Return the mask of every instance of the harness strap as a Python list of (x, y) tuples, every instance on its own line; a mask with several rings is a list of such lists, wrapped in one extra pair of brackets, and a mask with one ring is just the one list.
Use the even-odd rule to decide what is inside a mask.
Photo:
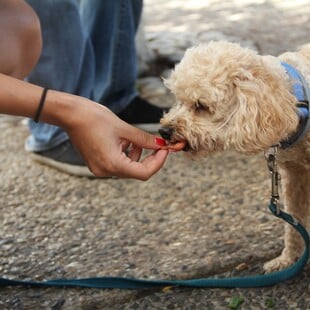
[(294, 94), (298, 102), (297, 107), (297, 111), (300, 121), (299, 127), (298, 127), (296, 132), (290, 137), (286, 140), (280, 142), (280, 148), (284, 149), (288, 148), (295, 144), (298, 141), (303, 138), (305, 134), (309, 131), (310, 127), (310, 88), (302, 74), (291, 65), (282, 61), (281, 64), (285, 69), (286, 72), (291, 79), (294, 82), (292, 86)]
[(285, 69), (287, 73), (294, 82), (293, 87), (294, 94), (298, 101), (300, 102), (304, 102), (306, 99), (306, 87), (307, 83), (304, 83), (303, 77), (302, 76), (299, 71), (298, 71), (291, 65), (287, 63), (283, 62), (281, 62), (281, 64)]
[(152, 280), (131, 278), (115, 277), (101, 277), (69, 279), (58, 279), (38, 282), (32, 281), (10, 280), (11, 279), (0, 278), (0, 286), (21, 286), (44, 287), (76, 287), (113, 289), (111, 288), (126, 289), (138, 289), (172, 287), (214, 288), (249, 288), (270, 286), (292, 278), (299, 274), (306, 264), (309, 258), (309, 250), (310, 240), (307, 230), (290, 215), (282, 211), (277, 210), (277, 206), (271, 200), (269, 208), (273, 215), (282, 219), (286, 222), (291, 225), (299, 232), (303, 239), (305, 244), (305, 248), (303, 254), (295, 264), (283, 270), (263, 275), (243, 277), (223, 278), (209, 278), (182, 280)]

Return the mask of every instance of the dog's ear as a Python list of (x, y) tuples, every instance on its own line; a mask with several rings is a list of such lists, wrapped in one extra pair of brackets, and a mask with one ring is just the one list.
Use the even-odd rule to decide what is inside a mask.
[(284, 139), (298, 127), (298, 118), (294, 108), (288, 98), (285, 98), (287, 94), (287, 90), (282, 90), (286, 94), (282, 94), (280, 88), (273, 89), (270, 84), (262, 79), (256, 79), (250, 74), (235, 77), (234, 82), (235, 103), (236, 107), (230, 123), (230, 127), (227, 131), (227, 148), (233, 148), (242, 153), (250, 154), (260, 152)]

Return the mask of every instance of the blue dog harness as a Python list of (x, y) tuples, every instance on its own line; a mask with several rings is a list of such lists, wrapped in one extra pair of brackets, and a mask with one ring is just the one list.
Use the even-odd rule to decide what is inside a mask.
[(302, 75), (291, 65), (287, 63), (283, 62), (281, 64), (285, 69), (290, 78), (293, 82), (293, 91), (296, 98), (298, 102), (297, 105), (297, 112), (300, 120), (299, 125), (295, 133), (286, 140), (280, 142), (279, 144), (280, 148), (285, 149), (290, 147), (303, 138), (310, 128), (310, 107), (309, 109), (310, 101), (310, 90), (308, 85), (306, 81)]

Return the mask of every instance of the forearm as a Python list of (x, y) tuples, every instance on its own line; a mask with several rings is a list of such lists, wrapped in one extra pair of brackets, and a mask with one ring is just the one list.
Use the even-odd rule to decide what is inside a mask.
[[(0, 113), (14, 115), (23, 116), (33, 118), (37, 110), (43, 90), (43, 88), (2, 74), (0, 74)], [(74, 109), (75, 97), (79, 102), (79, 106), (84, 101), (83, 98), (57, 91), (49, 90), (47, 94), (43, 108), (40, 117), (40, 121), (63, 127), (70, 125), (70, 122), (73, 121), (75, 108)], [(85, 99), (85, 104), (89, 102)]]

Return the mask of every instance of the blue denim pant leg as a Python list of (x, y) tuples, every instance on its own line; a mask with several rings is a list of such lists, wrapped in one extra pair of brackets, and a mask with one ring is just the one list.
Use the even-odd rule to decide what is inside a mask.
[[(139, 20), (142, 5), (142, 1), (112, 0), (99, 1), (101, 0), (81, 1), (80, 8), (77, 0), (28, 0), (29, 4), (35, 9), (41, 21), (43, 37), (43, 51), (38, 64), (28, 78), (29, 82), (54, 89), (71, 93), (86, 97), (104, 104), (117, 113), (123, 109), (136, 94), (135, 86), (136, 76), (136, 56), (134, 42), (134, 36)], [(30, 151), (41, 151), (49, 149), (69, 139), (67, 135), (61, 128), (43, 123), (35, 123), (30, 119), (29, 124), (31, 135), (26, 142), (26, 149)]]
[(141, 15), (142, 5), (142, 0), (136, 0), (132, 1), (124, 0), (91, 0), (81, 0), (81, 16), (83, 25), (91, 40), (94, 52), (96, 65), (94, 88), (94, 100), (101, 103), (110, 108), (113, 112), (118, 113), (124, 109), (127, 105), (136, 95), (137, 62), (135, 42), (135, 36)]

